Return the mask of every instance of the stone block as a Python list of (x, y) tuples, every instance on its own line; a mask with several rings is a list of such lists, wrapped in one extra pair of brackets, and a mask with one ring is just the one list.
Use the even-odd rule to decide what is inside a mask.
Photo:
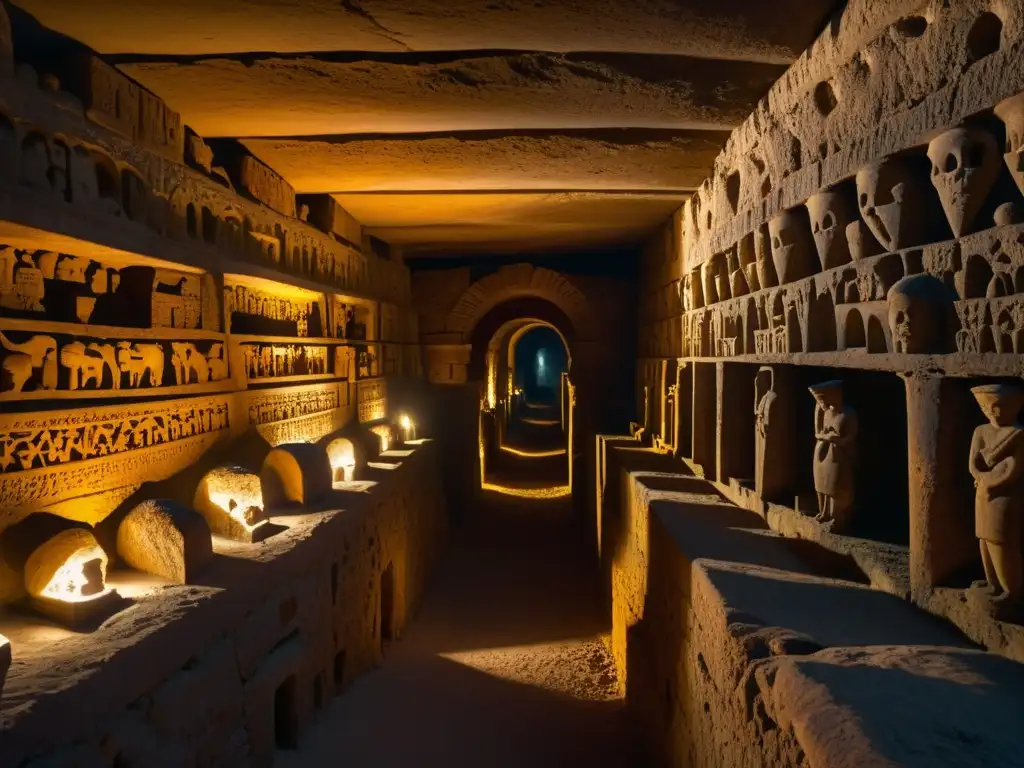
[(300, 732), (308, 716), (308, 707), (303, 707), (302, 694), (305, 689), (301, 675), (306, 649), (301, 639), (296, 636), (283, 643), (264, 659), (253, 678), (246, 683), (244, 690), (244, 715), (249, 738), (251, 765), (255, 768), (273, 768), (276, 748), (297, 746)]
[(88, 119), (134, 141), (139, 132), (140, 107), (142, 88), (114, 68), (90, 53), (80, 53), (67, 58), (63, 63), (61, 74), (61, 82), (71, 93), (82, 101)]
[(292, 443), (278, 446), (270, 451), (263, 463), (261, 474), (266, 506), (272, 509), (287, 503), (311, 504), (327, 495), (332, 490), (332, 471), (326, 450), (321, 445), (305, 443)]
[(159, 576), (177, 584), (186, 584), (210, 562), (213, 556), (210, 528), (203, 516), (177, 502), (165, 499), (146, 500), (134, 508), (119, 525), (117, 535), (117, 552), (124, 562), (137, 570)]
[(259, 541), (266, 524), (262, 486), (259, 476), (241, 467), (233, 466), (224, 466), (211, 469), (199, 482), (194, 497), (193, 506), (205, 519), (213, 533), (238, 541), (248, 542)]
[(268, 167), (250, 155), (241, 155), (231, 165), (238, 189), (264, 205), (286, 216), (296, 217), (296, 202), (294, 190), (285, 180)]

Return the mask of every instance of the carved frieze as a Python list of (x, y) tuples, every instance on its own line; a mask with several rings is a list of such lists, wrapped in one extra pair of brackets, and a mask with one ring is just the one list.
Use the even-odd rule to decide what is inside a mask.
[(379, 420), (385, 418), (387, 410), (386, 380), (372, 380), (370, 381), (362, 381), (358, 382), (357, 396), (359, 423), (365, 423)]
[(243, 155), (237, 161), (237, 180), (239, 188), (268, 207), (288, 217), (296, 217), (295, 193), (290, 185), (270, 168), (251, 156)]
[(217, 440), (226, 435), (229, 425), (227, 397), (206, 398), (110, 407), (0, 416), (0, 508), (12, 516), (70, 499), (165, 478), (191, 464)]
[(248, 413), (249, 423), (257, 426), (311, 415), (337, 409), (347, 404), (347, 388), (343, 385), (346, 395), (343, 403), (338, 384), (326, 384), (313, 386), (289, 388), (285, 390), (262, 391), (249, 393), (249, 402)]
[(279, 378), (283, 377), (325, 375), (331, 374), (333, 362), (326, 346), (316, 346), (292, 344), (244, 344), (243, 350), (245, 369), (250, 380)]

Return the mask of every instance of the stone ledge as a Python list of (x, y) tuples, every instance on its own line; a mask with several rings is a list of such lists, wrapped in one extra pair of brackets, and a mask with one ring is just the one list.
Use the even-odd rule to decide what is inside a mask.
[[(242, 686), (259, 674), (278, 647), (300, 640), (305, 653), (290, 669), (303, 689), (297, 705), (300, 724), (312, 708), (312, 679), (328, 669), (340, 646), (343, 656), (342, 680), (323, 688), (334, 692), (380, 658), (379, 584), (388, 564), (394, 567), (393, 631), (398, 632), (422, 587), (445, 524), (435, 445), (427, 442), (405, 457), (394, 470), (370, 473), (377, 484), (364, 493), (336, 491), (318, 505), (273, 520), (288, 529), (256, 546), (216, 541), (217, 557), (195, 585), (152, 589), (91, 634), (75, 634), (32, 619), (7, 616), (0, 624), (12, 643), (14, 657), (0, 705), (0, 765), (17, 765), (28, 758), (57, 752), (77, 742), (102, 743), (117, 731), (116, 723), (160, 691), (181, 687), (181, 676), (195, 678), (203, 668), (218, 678), (225, 674), (220, 664), (206, 663), (210, 653), (220, 657), (226, 640), (232, 657), (230, 673)], [(229, 742), (234, 732), (245, 729), (242, 700), (229, 702), (230, 713), (208, 740)], [(247, 741), (253, 764), (265, 764), (274, 747), (263, 734), (249, 734)], [(161, 738), (153, 737), (149, 750), (158, 754), (161, 740), (173, 742), (179, 737), (152, 723)], [(205, 743), (184, 745), (189, 750), (203, 750)], [(186, 710), (196, 702), (178, 701)]]
[(762, 517), (726, 503), (710, 482), (648, 468), (657, 462), (634, 449), (624, 450), (605, 439), (608, 469), (631, 488), (622, 490), (614, 544), (605, 549), (612, 586), (613, 654), (625, 683), (628, 708), (665, 765), (726, 766), (800, 765), (818, 767), (875, 765), (1023, 765), (1011, 735), (1024, 703), (1020, 690), (1024, 669), (1011, 661), (976, 649), (955, 630), (900, 599), (868, 587), (852, 560), (832, 553), (810, 542), (786, 539), (768, 529)]

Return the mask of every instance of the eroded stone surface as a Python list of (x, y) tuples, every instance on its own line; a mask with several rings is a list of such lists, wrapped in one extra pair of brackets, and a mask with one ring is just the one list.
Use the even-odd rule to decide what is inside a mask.
[(149, 500), (135, 507), (117, 527), (117, 554), (126, 564), (140, 571), (160, 576), (175, 584), (185, 584), (192, 580), (211, 560), (213, 553), (209, 527), (201, 515), (188, 508), (168, 500)]

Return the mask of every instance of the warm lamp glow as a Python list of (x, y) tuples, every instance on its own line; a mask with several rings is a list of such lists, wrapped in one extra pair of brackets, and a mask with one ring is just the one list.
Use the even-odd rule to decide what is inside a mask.
[(520, 457), (531, 458), (543, 458), (561, 456), (565, 455), (567, 451), (564, 448), (541, 451), (530, 451), (518, 449), (507, 445), (501, 445), (501, 451)]
[(553, 499), (571, 496), (571, 489), (568, 485), (536, 488), (524, 488), (484, 482), (481, 488), (486, 491), (492, 491), (503, 495), (521, 498), (544, 499)]
[(382, 453), (388, 451), (392, 440), (392, 431), (389, 425), (380, 425), (372, 427), (370, 431), (380, 438), (380, 452)]
[(55, 573), (48, 584), (42, 589), (41, 596), (68, 602), (77, 602), (93, 599), (101, 596), (107, 591), (104, 585), (103, 563), (105, 556), (99, 546), (91, 550), (79, 551), (66, 561)]
[(400, 415), (399, 423), (402, 430), (403, 443), (416, 438), (415, 424), (407, 412)]
[(64, 602), (84, 602), (103, 597), (109, 592), (105, 584), (108, 557), (90, 531), (79, 528), (65, 530), (47, 540), (33, 551), (25, 564), (25, 587), (30, 596)]
[(251, 531), (267, 521), (263, 518), (263, 507), (262, 494), (241, 494), (237, 491), (232, 493), (220, 491), (210, 491), (210, 500), (247, 529)]
[(403, 429), (408, 430), (412, 427), (412, 422), (410, 418), (406, 413), (401, 416), (400, 422)]

